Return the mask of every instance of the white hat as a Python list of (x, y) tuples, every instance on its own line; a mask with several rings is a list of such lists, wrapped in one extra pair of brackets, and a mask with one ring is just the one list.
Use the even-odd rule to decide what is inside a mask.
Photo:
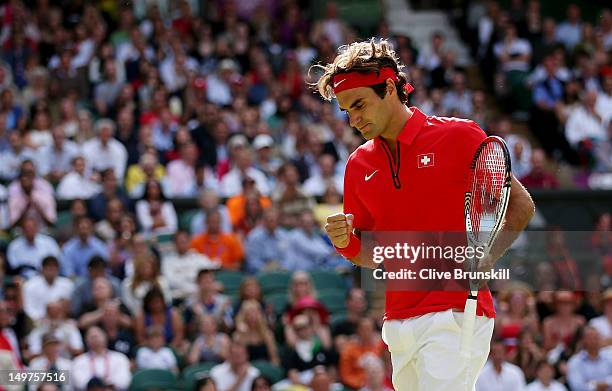
[(269, 135), (265, 134), (261, 134), (257, 136), (256, 136), (253, 142), (253, 146), (255, 150), (258, 150), (267, 147), (271, 147), (275, 144), (273, 138)]

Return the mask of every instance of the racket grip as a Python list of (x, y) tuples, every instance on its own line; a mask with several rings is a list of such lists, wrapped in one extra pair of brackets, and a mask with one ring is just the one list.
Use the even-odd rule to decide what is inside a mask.
[(472, 342), (474, 331), (475, 326), (476, 314), (477, 300), (473, 299), (467, 299), (465, 304), (463, 321), (461, 333), (460, 350), (460, 355), (466, 358), (470, 357), (470, 349)]

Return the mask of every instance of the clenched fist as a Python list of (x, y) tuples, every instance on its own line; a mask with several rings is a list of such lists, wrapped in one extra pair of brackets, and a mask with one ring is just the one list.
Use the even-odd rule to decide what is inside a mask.
[(344, 248), (349, 245), (350, 235), (352, 232), (354, 216), (351, 214), (337, 213), (327, 217), (327, 222), (325, 226), (325, 229), (330, 239), (335, 246), (339, 248)]

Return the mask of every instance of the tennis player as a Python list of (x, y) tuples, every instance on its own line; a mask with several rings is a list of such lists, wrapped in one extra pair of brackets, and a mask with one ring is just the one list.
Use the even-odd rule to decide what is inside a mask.
[[(428, 116), (415, 107), (407, 107), (408, 95), (412, 89), (394, 51), (388, 42), (371, 40), (342, 46), (333, 62), (324, 66), (316, 87), (326, 100), (336, 98), (341, 109), (348, 113), (350, 125), (358, 130), (367, 141), (353, 152), (348, 159), (344, 181), (344, 213), (329, 215), (325, 229), (337, 251), (356, 265), (368, 268), (380, 266), (372, 260), (372, 254), (362, 250), (360, 233), (364, 231), (465, 231), (464, 196), (469, 181), (468, 176), (470, 163), (479, 145), (487, 135), (471, 120)], [(473, 390), (478, 375), (488, 356), (495, 315), (491, 293), (487, 288), (478, 292), (477, 316), (469, 360), (459, 354), (463, 311), (468, 293), (460, 290), (450, 291), (433, 290), (412, 292), (390, 289), (387, 283), (385, 317), (382, 334), (391, 354), (393, 369), (392, 381), (397, 391)], [(503, 228), (486, 262), (491, 266), (505, 251), (528, 223), (534, 211), (534, 205), (528, 193), (516, 179), (512, 177), (511, 194)]]

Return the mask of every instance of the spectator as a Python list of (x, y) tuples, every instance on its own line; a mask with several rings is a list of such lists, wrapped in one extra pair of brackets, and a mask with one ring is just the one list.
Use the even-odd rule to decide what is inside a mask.
[(206, 221), (207, 229), (204, 233), (194, 236), (190, 244), (191, 248), (202, 254), (206, 255), (213, 262), (220, 263), (223, 268), (233, 270), (237, 270), (241, 267), (244, 255), (244, 251), (240, 242), (235, 234), (231, 233), (225, 233), (221, 231), (221, 216), (219, 211), (210, 211), (206, 217)]
[(314, 214), (310, 211), (303, 211), (300, 216), (300, 221), (298, 226), (289, 232), (288, 237), (289, 248), (292, 250), (288, 252), (286, 266), (288, 270), (315, 270), (319, 269), (338, 270), (348, 267), (343, 257), (339, 257), (333, 248), (324, 238), (314, 219)]
[(24, 144), (23, 138), (20, 132), (10, 132), (8, 135), (9, 146), (8, 150), (3, 151), (0, 157), (1, 166), (0, 167), (0, 178), (6, 181), (11, 181), (17, 178), (20, 172), (20, 168), (23, 162), (27, 160), (34, 161), (36, 160), (36, 152)]
[[(167, 172), (168, 178), (168, 189), (171, 196), (179, 198), (188, 197), (193, 197), (197, 195), (199, 190), (197, 185), (196, 166), (198, 155), (197, 147), (194, 143), (188, 142), (180, 147), (180, 158), (169, 163)], [(218, 186), (215, 178), (208, 168), (204, 168), (204, 188), (215, 190)]]
[(7, 260), (10, 267), (14, 274), (19, 274), (25, 277), (30, 277), (34, 275), (36, 271), (41, 272), (42, 261), (45, 257), (50, 256), (60, 257), (60, 249), (56, 242), (52, 237), (39, 233), (39, 229), (37, 220), (27, 215), (22, 221), (21, 227), (22, 229), (22, 234), (10, 242), (7, 251)]
[(141, 200), (137, 201), (135, 208), (139, 224), (142, 228), (145, 235), (150, 236), (165, 234), (173, 234), (177, 231), (178, 224), (176, 212), (172, 203), (167, 200), (160, 183), (154, 180), (150, 180), (146, 182), (145, 191)]
[(305, 181), (303, 187), (304, 194), (307, 196), (316, 197), (322, 197), (324, 194), (328, 186), (335, 186), (336, 191), (341, 194), (343, 193), (343, 177), (339, 175), (335, 172), (335, 162), (333, 156), (326, 154), (319, 156), (318, 163), (319, 170)]
[(108, 335), (108, 348), (124, 354), (130, 358), (134, 358), (134, 351), (136, 347), (136, 342), (133, 331), (133, 322), (126, 307), (121, 304), (118, 299), (108, 301), (103, 305), (99, 321), (95, 324), (103, 330)]
[(160, 182), (162, 188), (167, 190), (168, 186), (165, 169), (163, 165), (159, 164), (157, 157), (153, 152), (145, 152), (140, 157), (138, 164), (131, 165), (128, 169), (125, 184), (126, 191), (133, 198), (140, 198), (144, 195), (146, 181), (153, 180)]
[(580, 8), (575, 4), (569, 4), (566, 11), (567, 19), (558, 25), (556, 31), (556, 38), (565, 45), (568, 50), (574, 49), (572, 48), (581, 41), (582, 25), (580, 18)]
[(245, 204), (244, 206), (245, 210), (243, 216), (234, 226), (234, 231), (239, 238), (242, 243), (245, 237), (249, 234), (252, 229), (260, 223), (263, 213), (263, 209), (261, 205), (259, 192), (253, 191), (245, 194)]
[[(335, 346), (342, 346), (345, 341), (356, 333), (359, 321), (366, 316), (367, 305), (366, 294), (363, 289), (354, 287), (347, 292), (345, 303), (346, 305), (346, 316), (339, 321), (334, 323), (332, 334), (335, 339)], [(342, 341), (341, 343), (337, 343), (340, 336)]]
[(42, 335), (42, 355), (30, 361), (28, 369), (32, 370), (49, 371), (70, 371), (72, 366), (72, 360), (61, 356), (61, 340), (52, 332)]
[(559, 187), (559, 184), (555, 176), (549, 173), (546, 167), (546, 156), (544, 150), (540, 149), (536, 149), (532, 151), (531, 162), (531, 172), (520, 180), (523, 185), (529, 189), (555, 189)]
[(308, 383), (312, 376), (311, 370), (319, 365), (333, 365), (337, 359), (331, 349), (331, 341), (320, 340), (316, 326), (306, 314), (301, 314), (294, 317), (291, 323), (291, 327), (295, 330), (295, 339), (287, 341), (288, 345), (286, 354), (282, 366), (288, 370), (288, 378), (295, 384), (304, 383)]
[(453, 77), (452, 82), (451, 89), (445, 94), (442, 102), (444, 110), (452, 116), (456, 115), (461, 116), (470, 117), (472, 113), (472, 94), (470, 90), (466, 88), (465, 74), (461, 72), (457, 72)]
[[(255, 194), (259, 195), (259, 201), (261, 208), (266, 209), (272, 204), (271, 200), (267, 197), (262, 195), (261, 194), (256, 187), (256, 183), (254, 179), (247, 176), (242, 180), (242, 192), (229, 198), (226, 203), (230, 222), (232, 226), (236, 226), (242, 219), (243, 221), (246, 211), (246, 206), (247, 196)], [(220, 212), (223, 208), (221, 206)]]
[(365, 383), (364, 387), (360, 388), (359, 391), (393, 391), (385, 383), (385, 370), (383, 361), (379, 358), (370, 356), (366, 361), (365, 359), (363, 364), (365, 373)]
[(94, 227), (95, 234), (108, 244), (116, 238), (121, 231), (121, 222), (126, 212), (120, 199), (114, 198), (108, 201), (106, 209), (106, 215), (104, 219), (96, 223)]
[(69, 301), (74, 289), (74, 283), (68, 278), (59, 276), (60, 267), (58, 259), (53, 256), (47, 256), (42, 261), (42, 270), (40, 274), (31, 277), (23, 285), (24, 309), (27, 315), (33, 320), (38, 321), (44, 317), (48, 303), (64, 299)]
[(519, 335), (526, 330), (537, 333), (539, 328), (539, 321), (535, 306), (536, 304), (534, 294), (528, 286), (517, 282), (498, 294), (498, 298), (499, 310), (495, 327), (500, 338), (504, 340), (507, 356), (511, 362), (516, 355), (519, 347)]
[(105, 243), (93, 235), (93, 224), (90, 218), (84, 216), (74, 220), (75, 232), (74, 237), (64, 244), (62, 258), (62, 270), (64, 275), (71, 277), (76, 276), (85, 277), (87, 273), (87, 263), (93, 257), (97, 255), (107, 259), (108, 249)]
[(603, 293), (602, 298), (603, 314), (590, 320), (589, 325), (598, 331), (603, 341), (603, 345), (606, 346), (612, 345), (612, 288), (609, 288)]
[(97, 278), (101, 278), (109, 282), (112, 288), (112, 297), (117, 297), (120, 295), (121, 291), (120, 283), (118, 279), (112, 276), (107, 276), (106, 273), (107, 262), (101, 256), (94, 256), (89, 261), (87, 267), (87, 276), (79, 278), (75, 281), (75, 288), (71, 300), (71, 312), (72, 316), (77, 316), (81, 315), (85, 308), (90, 305), (94, 304), (95, 298), (93, 294), (93, 290), (94, 282)]
[(346, 343), (340, 352), (339, 367), (340, 377), (343, 383), (353, 389), (359, 389), (365, 386), (366, 382), (366, 371), (365, 369), (367, 360), (373, 358), (380, 356), (382, 352), (383, 343), (375, 327), (374, 321), (368, 317), (364, 317), (359, 321), (356, 332), (356, 338)]
[(97, 182), (98, 175), (92, 176), (86, 170), (86, 165), (85, 158), (81, 156), (75, 156), (72, 162), (73, 166), (73, 170), (67, 173), (61, 180), (57, 189), (57, 195), (58, 199), (66, 199), (70, 200), (77, 199), (88, 199), (97, 194), (100, 190), (100, 186)]
[(72, 381), (77, 390), (84, 390), (92, 378), (98, 378), (105, 383), (107, 382), (117, 389), (126, 389), (131, 381), (130, 364), (128, 359), (124, 354), (107, 349), (107, 337), (104, 332), (98, 327), (95, 326), (88, 329), (85, 337), (88, 349), (86, 353), (84, 353), (74, 359), (71, 373), (72, 375)]
[(88, 201), (88, 205), (92, 218), (96, 221), (102, 220), (106, 215), (106, 207), (109, 200), (117, 198), (121, 201), (125, 209), (130, 209), (130, 204), (128, 198), (119, 186), (114, 170), (109, 168), (101, 172), (102, 186), (102, 191)]
[[(99, 325), (103, 322), (106, 315), (111, 314), (116, 315), (114, 319), (120, 327), (132, 328), (132, 322), (129, 311), (126, 306), (121, 303), (118, 297), (114, 295), (110, 281), (103, 277), (98, 277), (93, 281), (92, 288), (92, 302), (83, 307), (82, 312), (78, 317), (78, 325), (81, 330), (85, 330), (94, 325)], [(105, 326), (101, 328), (106, 331)]]
[(208, 314), (204, 314), (198, 318), (199, 331), (197, 336), (191, 345), (186, 359), (188, 364), (194, 364), (200, 362), (215, 362), (220, 363), (227, 360), (229, 355), (230, 340), (227, 334), (218, 331), (217, 322), (214, 316)]
[(127, 161), (127, 152), (124, 146), (120, 142), (113, 138), (116, 127), (115, 123), (111, 120), (107, 119), (101, 119), (96, 122), (95, 129), (97, 137), (84, 143), (82, 150), (83, 154), (88, 160), (87, 165), (96, 171), (100, 172), (108, 168), (112, 168), (116, 177), (122, 181), (125, 173)]
[(245, 345), (237, 341), (231, 341), (230, 352), (228, 359), (224, 362), (213, 367), (210, 372), (212, 378), (220, 391), (227, 391), (231, 390), (242, 391), (251, 391), (254, 379), (260, 374), (259, 370), (252, 366), (249, 362), (249, 358), (247, 349)]
[(114, 61), (105, 61), (103, 65), (104, 71), (104, 81), (97, 85), (94, 90), (93, 98), (97, 113), (103, 117), (108, 115), (116, 100), (123, 86), (123, 81), (118, 78), (116, 64)]
[(190, 249), (190, 240), (189, 235), (186, 231), (178, 230), (174, 237), (174, 242), (175, 252), (168, 254), (162, 255), (162, 274), (168, 282), (173, 300), (184, 300), (196, 293), (197, 289), (196, 279), (200, 270), (217, 268), (219, 266), (212, 262), (204, 255), (197, 253)]
[(20, 225), (25, 216), (31, 216), (44, 225), (53, 225), (57, 219), (56, 208), (56, 204), (53, 194), (53, 190), (49, 183), (36, 175), (36, 171), (34, 163), (30, 160), (24, 160), (20, 166), (20, 170), (19, 179), (11, 183), (8, 189), (9, 223), (11, 227)]
[(261, 307), (260, 303), (254, 300), (248, 300), (243, 302), (235, 318), (235, 323), (236, 329), (232, 337), (234, 341), (240, 342), (246, 346), (250, 360), (264, 360), (269, 361), (275, 365), (280, 365), (280, 359), (274, 335), (267, 322), (265, 314)]
[(555, 310), (554, 314), (544, 319), (542, 326), (542, 336), (543, 340), (542, 345), (544, 350), (548, 351), (554, 348), (559, 344), (563, 344), (567, 346), (572, 338), (580, 327), (584, 326), (585, 322), (584, 317), (575, 313), (576, 307), (576, 299), (573, 293), (568, 291), (557, 291), (555, 294)]
[(231, 197), (240, 193), (243, 191), (242, 184), (245, 177), (249, 177), (254, 180), (258, 191), (263, 195), (268, 195), (270, 191), (268, 182), (264, 173), (252, 166), (253, 160), (252, 156), (253, 154), (250, 149), (241, 149), (236, 151), (234, 158), (234, 164), (230, 171), (221, 179), (220, 186), (220, 194), (225, 197)]
[(137, 352), (135, 361), (137, 369), (163, 369), (178, 373), (178, 365), (177, 360), (173, 352), (169, 347), (165, 345), (165, 340), (163, 328), (156, 326), (152, 326), (147, 329), (147, 338), (145, 346), (142, 346)]
[(52, 131), (52, 136), (53, 140), (52, 144), (41, 147), (38, 151), (39, 173), (53, 184), (59, 183), (64, 176), (70, 171), (74, 159), (79, 153), (79, 148), (75, 142), (66, 139), (66, 132), (64, 126), (55, 126)]
[(505, 357), (505, 349), (503, 341), (499, 340), (493, 340), (491, 346), (491, 350), (489, 359), (486, 363), (481, 372), (476, 383), (476, 391), (486, 391), (494, 388), (506, 390), (518, 390), (522, 391), (526, 385), (524, 376), (520, 368), (515, 365), (508, 362)]
[(267, 318), (268, 324), (272, 326), (274, 325), (274, 315), (272, 307), (265, 303), (262, 292), (262, 288), (257, 279), (253, 276), (247, 276), (242, 279), (239, 289), (237, 301), (235, 303), (233, 313), (238, 313), (243, 305), (246, 301), (256, 301)]
[(14, 370), (23, 368), (19, 346), (19, 341), (14, 331), (9, 327), (10, 321), (8, 306), (6, 301), (0, 299), (0, 359), (5, 370)]
[(536, 376), (538, 363), (545, 358), (545, 352), (539, 345), (537, 339), (539, 335), (529, 329), (521, 330), (521, 332), (518, 337), (518, 347), (513, 363), (519, 366), (523, 372), (527, 381), (533, 380)]
[(536, 369), (537, 371), (537, 379), (530, 383), (526, 386), (525, 391), (567, 391), (567, 388), (562, 384), (554, 379), (554, 369), (552, 365), (544, 360), (538, 362)]
[(266, 270), (272, 270), (280, 268), (286, 269), (289, 252), (289, 243), (286, 231), (279, 227), (279, 211), (274, 208), (264, 209), (261, 223), (256, 227), (247, 235), (245, 247), (246, 259), (246, 268), (250, 273), (254, 273)]
[(220, 285), (215, 279), (213, 270), (207, 269), (202, 269), (198, 274), (197, 278), (198, 290), (197, 294), (188, 300), (186, 304), (187, 308), (185, 319), (188, 323), (192, 322), (195, 318), (205, 315), (212, 315), (217, 323), (223, 331), (232, 326), (232, 311), (231, 300), (225, 295), (219, 293)]
[(24, 352), (24, 356), (30, 359), (42, 354), (42, 337), (47, 333), (51, 332), (61, 340), (61, 355), (67, 358), (80, 354), (83, 350), (83, 342), (75, 321), (67, 317), (66, 312), (66, 303), (61, 301), (47, 303), (45, 317), (40, 320), (37, 325), (27, 337), (27, 342), (28, 350)]
[(605, 141), (607, 136), (606, 123), (610, 119), (603, 116), (607, 113), (597, 111), (597, 103), (598, 95), (596, 90), (587, 90), (582, 93), (581, 100), (581, 105), (570, 114), (565, 127), (565, 134), (568, 141), (573, 148), (577, 150), (582, 158), (582, 162), (585, 162), (587, 167), (589, 162), (592, 158), (593, 145)]
[(531, 53), (532, 52), (530, 43), (526, 40), (518, 37), (516, 26), (510, 24), (506, 26), (503, 40), (497, 42), (494, 46), (494, 51), (503, 72), (518, 71), (527, 72), (529, 69)]
[(256, 155), (255, 160), (254, 167), (262, 172), (266, 175), (270, 188), (273, 188), (276, 177), (276, 173), (282, 162), (279, 158), (274, 155), (274, 140), (269, 134), (258, 134), (253, 141), (253, 146)]
[(612, 372), (612, 347), (603, 348), (601, 345), (601, 337), (596, 329), (588, 326), (584, 329), (583, 340), (583, 349), (569, 359), (567, 372), (569, 385), (572, 391), (585, 391), (591, 389), (595, 389), (604, 390), (610, 387), (612, 383), (610, 376)]
[(557, 73), (559, 65), (558, 60), (554, 54), (549, 54), (543, 61), (543, 65), (545, 72), (545, 76), (533, 88), (532, 98), (534, 105), (531, 112), (530, 125), (534, 135), (540, 143), (547, 154), (556, 158), (563, 158), (568, 162), (572, 164), (577, 163), (577, 158), (574, 151), (570, 147), (564, 134), (559, 131), (560, 124), (559, 117), (562, 106), (562, 100), (564, 92), (563, 82), (559, 77)]
[(422, 68), (430, 72), (437, 68), (441, 63), (441, 59), (443, 55), (444, 43), (444, 35), (439, 31), (434, 31), (431, 36), (431, 42), (429, 45), (419, 52), (419, 55), (417, 61), (417, 65)]
[(206, 217), (208, 213), (214, 210), (218, 210), (221, 215), (221, 232), (232, 232), (232, 224), (228, 209), (225, 205), (220, 204), (218, 195), (216, 191), (212, 189), (205, 189), (200, 191), (198, 198), (198, 203), (200, 210), (192, 217), (190, 225), (190, 234), (194, 235), (202, 233), (206, 230)]
[(160, 275), (159, 264), (154, 255), (150, 250), (146, 250), (141, 254), (137, 254), (134, 260), (134, 272), (132, 276), (124, 279), (122, 283), (122, 301), (129, 309), (132, 314), (138, 313), (142, 307), (144, 298), (152, 288), (156, 287), (162, 292), (165, 303), (171, 303), (171, 296), (169, 287), (165, 278)]
[(164, 293), (158, 288), (154, 287), (148, 291), (143, 300), (142, 305), (135, 317), (134, 321), (134, 325), (136, 340), (137, 344), (143, 344), (146, 339), (146, 332), (147, 328), (155, 326), (163, 328), (163, 335), (165, 342), (182, 354), (186, 349), (184, 337), (184, 325), (183, 320), (176, 309), (166, 303)]

